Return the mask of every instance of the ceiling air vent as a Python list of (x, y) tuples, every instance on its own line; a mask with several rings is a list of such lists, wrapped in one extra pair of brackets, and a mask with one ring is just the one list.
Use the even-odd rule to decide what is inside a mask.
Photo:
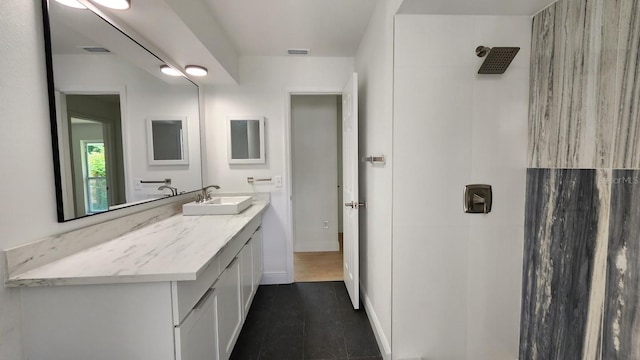
[(288, 49), (287, 52), (290, 55), (308, 55), (310, 50), (308, 49)]
[(109, 53), (111, 52), (107, 49), (103, 47), (95, 47), (89, 46), (87, 47), (82, 47), (85, 51), (93, 53)]

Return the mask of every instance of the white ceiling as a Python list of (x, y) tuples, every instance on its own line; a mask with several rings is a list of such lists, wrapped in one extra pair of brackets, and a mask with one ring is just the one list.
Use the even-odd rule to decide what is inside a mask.
[[(390, 0), (133, 0), (129, 11), (106, 11), (110, 16), (123, 22), (171, 58), (177, 66), (183, 67), (188, 64), (200, 64), (210, 69), (209, 76), (192, 80), (204, 84), (217, 84), (232, 83), (238, 80), (238, 56), (285, 56), (288, 48), (309, 48), (311, 56), (354, 56), (376, 5)], [(501, 15), (533, 15), (549, 5), (556, 0), (392, 0), (402, 3), (398, 12), (404, 14)]]
[(240, 55), (263, 56), (286, 56), (288, 48), (303, 48), (311, 50), (310, 56), (354, 56), (377, 2), (372, 0), (222, 0), (206, 0), (216, 20), (222, 27)]
[(472, 15), (525, 15), (529, 16), (534, 15), (557, 0), (404, 0), (398, 12), (405, 14), (429, 14)]

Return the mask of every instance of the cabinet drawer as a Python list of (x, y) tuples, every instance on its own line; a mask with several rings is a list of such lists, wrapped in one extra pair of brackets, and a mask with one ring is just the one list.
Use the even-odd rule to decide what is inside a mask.
[(186, 281), (172, 282), (173, 318), (174, 325), (178, 325), (182, 322), (189, 312), (229, 265), (248, 241), (252, 235), (259, 227), (261, 223), (261, 218), (257, 217), (252, 220), (235, 236), (222, 248), (209, 264), (207, 268), (198, 275), (196, 280), (190, 281)]
[(231, 240), (223, 247), (219, 253), (220, 259), (220, 265), (222, 270), (224, 270), (238, 254), (242, 248), (248, 241), (252, 235), (260, 225), (261, 221), (261, 218), (257, 217), (251, 221)]
[(220, 262), (220, 258), (217, 254), (209, 264), (195, 280), (191, 281), (186, 281), (172, 282), (173, 318), (174, 325), (179, 325), (191, 310), (211, 286), (219, 276), (221, 272)]
[(174, 335), (176, 360), (218, 360), (218, 354), (217, 313), (217, 294), (215, 289), (210, 289), (184, 320), (180, 326), (176, 326), (174, 330)]

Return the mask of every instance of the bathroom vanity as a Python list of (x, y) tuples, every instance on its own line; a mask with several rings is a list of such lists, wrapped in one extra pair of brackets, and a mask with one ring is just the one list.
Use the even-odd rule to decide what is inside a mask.
[(236, 215), (196, 216), (175, 215), (101, 244), (19, 274), (10, 274), (5, 286), (21, 286), (25, 357), (29, 359), (100, 359), (163, 360), (228, 359), (233, 348), (262, 276), (263, 267), (261, 217), (269, 202), (256, 200), (251, 207)]

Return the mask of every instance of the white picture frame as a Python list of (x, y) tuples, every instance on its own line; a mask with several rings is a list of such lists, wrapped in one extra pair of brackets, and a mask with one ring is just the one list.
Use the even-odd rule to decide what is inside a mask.
[(265, 143), (265, 120), (263, 116), (257, 116), (228, 116), (227, 127), (227, 152), (229, 164), (266, 164)]
[(189, 165), (188, 127), (186, 116), (150, 116), (146, 118), (147, 148), (147, 157), (149, 165)]

